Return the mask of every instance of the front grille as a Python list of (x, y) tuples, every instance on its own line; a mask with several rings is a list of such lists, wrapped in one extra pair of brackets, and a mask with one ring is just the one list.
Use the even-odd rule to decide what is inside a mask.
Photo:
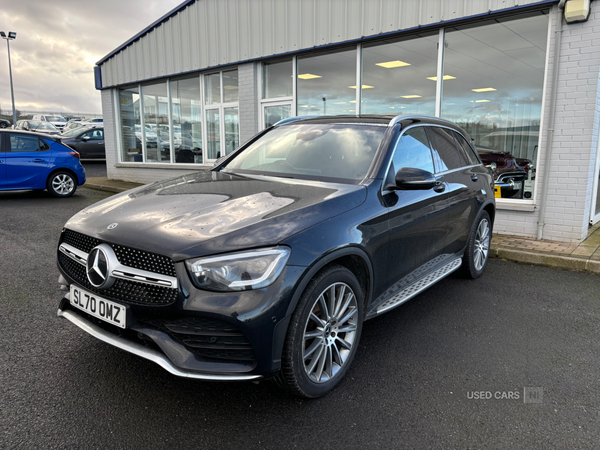
[[(155, 273), (176, 277), (175, 267), (173, 262), (170, 258), (152, 253), (138, 250), (116, 244), (106, 243), (112, 247), (120, 263), (127, 266)], [(86, 253), (90, 253), (92, 249), (103, 242), (98, 239), (67, 229), (62, 236), (62, 241)]]
[(238, 361), (246, 363), (256, 361), (255, 355), (251, 345), (241, 331), (235, 326), (220, 320), (201, 317), (188, 317), (177, 319), (139, 319), (143, 323), (153, 325), (170, 335), (174, 339), (180, 342), (191, 352), (201, 357), (229, 361)]
[(157, 306), (169, 305), (175, 302), (177, 298), (177, 289), (151, 285), (130, 280), (117, 279), (112, 287), (108, 289), (98, 289), (91, 285), (87, 278), (85, 267), (70, 258), (62, 253), (58, 253), (58, 260), (61, 267), (66, 273), (71, 278), (78, 284), (90, 291), (95, 293), (104, 298), (130, 304)]
[(80, 233), (72, 231), (67, 229), (63, 234), (61, 243), (63, 242), (68, 244), (84, 252), (89, 254), (93, 248), (100, 244), (102, 242), (95, 238), (90, 237)]

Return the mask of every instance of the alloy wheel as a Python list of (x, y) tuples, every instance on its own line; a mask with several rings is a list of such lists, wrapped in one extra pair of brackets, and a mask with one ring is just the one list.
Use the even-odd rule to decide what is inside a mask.
[(474, 254), (474, 265), (476, 270), (478, 271), (482, 270), (486, 262), (488, 256), (490, 243), (490, 230), (489, 223), (487, 219), (482, 219), (478, 226), (473, 250)]
[(356, 339), (358, 319), (358, 308), (356, 296), (351, 288), (345, 283), (340, 282), (329, 285), (317, 298), (306, 321), (303, 338), (304, 342), (302, 355), (306, 374), (313, 382), (322, 383), (329, 381), (340, 371), (348, 359)]
[(74, 181), (69, 175), (65, 174), (57, 174), (52, 180), (52, 188), (57, 194), (64, 195), (71, 193), (75, 186)]

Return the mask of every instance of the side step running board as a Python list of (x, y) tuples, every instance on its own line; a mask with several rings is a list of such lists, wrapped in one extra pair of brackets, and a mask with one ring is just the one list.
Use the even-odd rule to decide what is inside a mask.
[(462, 263), (462, 258), (458, 258), (454, 260), (415, 282), (402, 290), (385, 301), (377, 308), (377, 314), (380, 314), (396, 307), (407, 301), (420, 293), (441, 279), (458, 269)]

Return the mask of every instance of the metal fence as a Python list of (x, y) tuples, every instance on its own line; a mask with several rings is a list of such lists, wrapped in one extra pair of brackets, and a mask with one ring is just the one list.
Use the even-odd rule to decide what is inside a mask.
[[(59, 115), (66, 118), (70, 118), (75, 117), (85, 119), (100, 117), (102, 117), (102, 113), (94, 113), (86, 112), (88, 113), (78, 112), (68, 112), (52, 110), (45, 110), (39, 111), (17, 109), (17, 120), (21, 119), (30, 118), (29, 116), (32, 116), (36, 114), (51, 115)], [(13, 114), (12, 109), (0, 109), (0, 116), (8, 117), (11, 121)]]

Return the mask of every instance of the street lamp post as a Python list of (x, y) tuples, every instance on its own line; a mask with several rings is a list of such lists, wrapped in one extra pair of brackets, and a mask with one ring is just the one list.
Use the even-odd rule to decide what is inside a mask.
[(9, 31), (8, 36), (2, 31), (0, 31), (0, 36), (7, 41), (8, 55), (9, 68), (9, 72), (11, 91), (12, 104), (13, 116), (13, 129), (16, 125), (16, 111), (15, 107), (14, 94), (12, 76), (11, 62), (10, 53), (10, 48), (9, 41), (16, 38), (16, 32)]

